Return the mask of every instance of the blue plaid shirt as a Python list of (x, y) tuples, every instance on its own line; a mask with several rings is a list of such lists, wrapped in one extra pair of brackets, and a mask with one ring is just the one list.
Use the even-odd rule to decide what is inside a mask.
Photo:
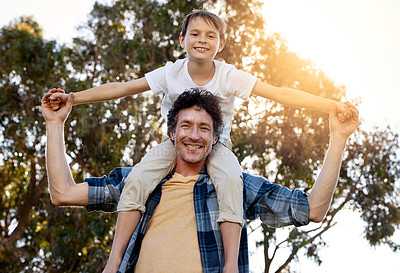
[[(273, 227), (280, 227), (290, 225), (300, 226), (309, 224), (308, 215), (309, 208), (306, 195), (303, 191), (297, 190), (292, 191), (282, 186), (270, 183), (264, 178), (243, 173), (244, 191), (244, 212), (247, 219), (252, 220), (258, 217), (266, 224)], [(218, 216), (218, 203), (214, 187), (204, 167), (194, 187), (194, 202), (197, 231), (202, 264), (203, 272), (210, 273), (222, 272), (224, 264), (224, 255), (221, 232), (216, 221)], [(108, 212), (115, 212), (124, 184), (124, 180), (132, 168), (116, 168), (107, 176), (100, 178), (89, 178), (85, 180), (89, 185), (89, 202), (88, 211), (98, 210)], [(131, 238), (120, 267), (119, 272), (134, 272), (134, 268), (138, 259), (142, 240), (145, 234), (146, 227), (161, 197), (161, 189), (163, 182), (170, 180), (171, 174), (161, 181), (161, 182), (151, 195), (146, 204), (146, 210)], [(242, 230), (238, 262), (239, 266), (239, 272), (249, 272), (248, 246), (246, 225)]]

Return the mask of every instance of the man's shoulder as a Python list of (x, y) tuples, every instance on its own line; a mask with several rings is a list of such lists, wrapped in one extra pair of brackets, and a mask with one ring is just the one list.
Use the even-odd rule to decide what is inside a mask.
[(90, 188), (91, 187), (107, 187), (107, 185), (118, 185), (118, 187), (123, 187), (123, 183), (125, 179), (131, 171), (132, 167), (117, 167), (112, 170), (107, 176), (105, 175), (101, 177), (91, 177), (85, 178), (85, 182), (89, 183)]
[(115, 177), (123, 179), (129, 174), (132, 169), (132, 167), (117, 167), (112, 170), (108, 176), (111, 177)]
[(248, 173), (242, 172), (243, 178), (243, 183), (244, 193), (248, 196), (254, 196), (261, 195), (267, 192), (277, 190), (275, 189), (281, 188), (281, 186), (277, 184), (272, 183), (265, 178), (257, 175), (253, 175)]
[(259, 183), (264, 183), (271, 184), (266, 178), (256, 175), (244, 172), (242, 173), (243, 177), (243, 181), (245, 184), (246, 187), (248, 183), (250, 186), (253, 182), (257, 181)]

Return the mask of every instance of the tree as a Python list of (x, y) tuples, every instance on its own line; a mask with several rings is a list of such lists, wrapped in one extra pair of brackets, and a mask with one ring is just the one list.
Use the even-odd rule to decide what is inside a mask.
[[(67, 76), (63, 59), (63, 50), (53, 41), (43, 41), (41, 31), (37, 23), (31, 18), (21, 18), (13, 24), (2, 28), (0, 32), (0, 106), (2, 110), (0, 114), (1, 164), (0, 170), (1, 178), (0, 208), (2, 219), (0, 226), (1, 231), (0, 264), (2, 268), (6, 268), (8, 272), (12, 272), (12, 268), (18, 261), (23, 266), (35, 257), (40, 244), (40, 239), (30, 236), (42, 223), (45, 212), (43, 206), (47, 206), (49, 202), (40, 202), (39, 200), (45, 199), (43, 191), (47, 184), (47, 179), (44, 167), (44, 126), (40, 113), (39, 102), (42, 95), (42, 85), (53, 85), (59, 80)], [(17, 241), (22, 246), (17, 248)]]

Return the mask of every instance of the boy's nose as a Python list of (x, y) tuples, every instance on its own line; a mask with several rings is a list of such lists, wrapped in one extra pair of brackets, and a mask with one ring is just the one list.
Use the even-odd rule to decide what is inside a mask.
[(199, 42), (201, 42), (205, 43), (206, 41), (205, 35), (200, 35), (199, 38)]

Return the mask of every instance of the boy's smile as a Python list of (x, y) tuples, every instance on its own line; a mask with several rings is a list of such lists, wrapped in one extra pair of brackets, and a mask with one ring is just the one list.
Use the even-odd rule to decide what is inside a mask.
[(193, 48), (200, 52), (205, 52), (209, 50), (208, 48), (202, 47), (198, 46), (200, 47), (195, 47)]
[(222, 50), (225, 44), (225, 40), (221, 40), (219, 30), (209, 22), (208, 22), (201, 18), (196, 18), (189, 22), (186, 34), (184, 37), (181, 34), (180, 39), (181, 46), (186, 49), (189, 59), (198, 62), (205, 62), (212, 61), (218, 52)]

